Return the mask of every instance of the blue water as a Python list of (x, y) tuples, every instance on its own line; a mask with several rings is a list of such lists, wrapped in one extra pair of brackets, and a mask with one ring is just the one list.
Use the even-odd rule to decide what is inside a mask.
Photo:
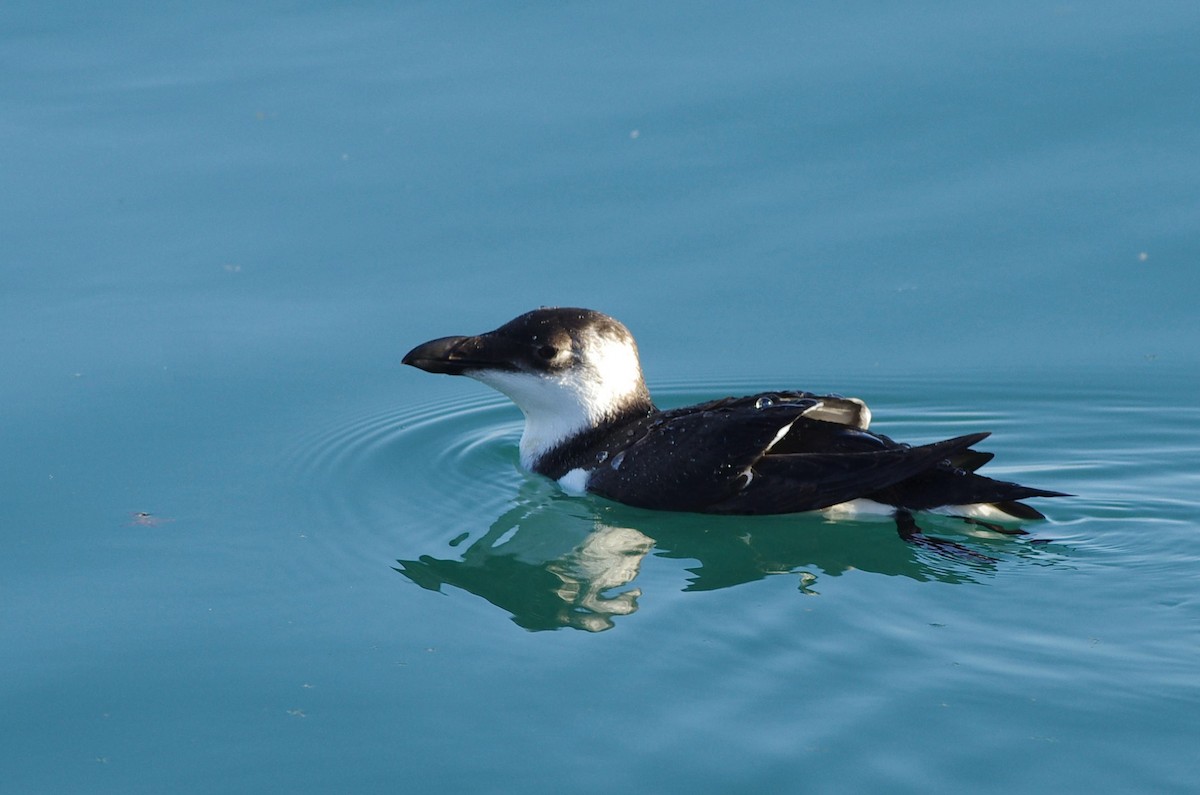
[[(0, 763), (6, 792), (382, 792), (1115, 791), (1192, 792), (1200, 779), (1200, 408), (1200, 47), (1200, 9), (1189, 3), (886, 5), (792, 4), (336, 4), (151, 6), (11, 3), (0, 14), (0, 484)], [(538, 304), (586, 305), (618, 316), (637, 334), (650, 387), (661, 406), (784, 387), (862, 396), (882, 432), (913, 442), (990, 429), (991, 473), (1080, 496), (1038, 503), (1050, 518), (1015, 539), (928, 518), (926, 530), (969, 554), (906, 545), (886, 522), (664, 515), (568, 496), (517, 466), (520, 413), (481, 385), (400, 367), (402, 353), (432, 336), (485, 331)]]

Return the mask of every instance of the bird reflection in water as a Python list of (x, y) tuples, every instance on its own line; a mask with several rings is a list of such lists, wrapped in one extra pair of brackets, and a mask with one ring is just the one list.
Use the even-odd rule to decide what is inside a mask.
[[(977, 581), (992, 576), (1001, 560), (993, 555), (1049, 560), (1047, 547), (1014, 543), (985, 528), (967, 528), (972, 546), (926, 535), (911, 520), (903, 528), (889, 522), (827, 521), (816, 515), (761, 517), (717, 517), (645, 511), (596, 499), (575, 499), (556, 494), (530, 480), (517, 505), (500, 516), (489, 529), (454, 557), (423, 555), (415, 560), (398, 560), (395, 570), (423, 588), (440, 592), (446, 584), (477, 595), (510, 613), (515, 624), (532, 631), (569, 627), (595, 632), (613, 628), (615, 618), (636, 613), (643, 590), (632, 585), (652, 548), (656, 557), (696, 561), (684, 591), (716, 590), (779, 575), (797, 576), (800, 592), (814, 594), (818, 579), (858, 571), (952, 584)], [(450, 544), (455, 548), (470, 536), (466, 532)], [(945, 520), (921, 516), (922, 524)]]
[(642, 561), (655, 542), (636, 529), (593, 522), (550, 508), (564, 503), (563, 499), (519, 505), (499, 517), (485, 534), (470, 544), (457, 559), (441, 559), (426, 555), (416, 560), (399, 560), (396, 570), (424, 588), (440, 591), (443, 585), (451, 585), (475, 594), (510, 612), (515, 623), (530, 631), (570, 627), (595, 632), (611, 629), (614, 617), (636, 612), (640, 588), (621, 589), (636, 578)]

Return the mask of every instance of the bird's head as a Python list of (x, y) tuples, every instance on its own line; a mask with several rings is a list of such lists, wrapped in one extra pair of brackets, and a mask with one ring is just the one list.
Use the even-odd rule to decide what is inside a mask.
[(428, 372), (468, 376), (484, 383), (509, 397), (525, 413), (525, 427), (521, 442), (521, 462), (531, 469), (542, 455), (564, 440), (628, 416), (654, 411), (642, 374), (636, 343), (627, 328), (614, 318), (592, 310), (576, 308), (542, 308), (524, 314), (492, 331), (474, 336), (443, 337), (421, 344), (405, 355), (402, 362)]

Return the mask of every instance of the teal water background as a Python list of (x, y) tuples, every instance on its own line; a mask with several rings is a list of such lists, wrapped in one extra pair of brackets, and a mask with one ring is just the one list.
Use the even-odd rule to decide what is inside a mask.
[[(0, 484), (0, 764), (6, 792), (663, 792), (1194, 791), (1200, 781), (1200, 408), (1200, 8), (1191, 3), (763, 4), (16, 4), (0, 11)], [(931, 520), (928, 530), (979, 554), (960, 558), (906, 545), (886, 523), (667, 516), (568, 496), (517, 468), (518, 412), (480, 385), (400, 367), (402, 353), (429, 337), (483, 331), (539, 304), (586, 305), (620, 317), (638, 337), (650, 386), (661, 406), (779, 387), (844, 392), (869, 401), (878, 430), (913, 442), (991, 429), (992, 473), (1080, 496), (1039, 503), (1050, 518), (1014, 540)]]

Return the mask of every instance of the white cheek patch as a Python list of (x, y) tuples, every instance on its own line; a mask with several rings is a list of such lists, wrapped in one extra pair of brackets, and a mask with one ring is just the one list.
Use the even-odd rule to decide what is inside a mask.
[(582, 341), (582, 363), (588, 372), (581, 374), (590, 400), (606, 410), (621, 403), (629, 395), (637, 392), (641, 385), (643, 377), (635, 344), (631, 341), (614, 339), (593, 333)]

